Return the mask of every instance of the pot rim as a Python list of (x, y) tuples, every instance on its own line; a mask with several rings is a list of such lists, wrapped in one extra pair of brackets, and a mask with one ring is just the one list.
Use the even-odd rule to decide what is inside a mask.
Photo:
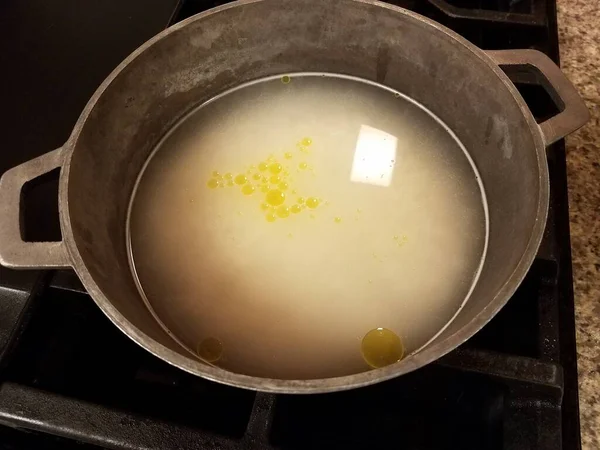
[(549, 205), (549, 179), (544, 140), (539, 126), (515, 86), (495, 62), (481, 49), (439, 23), (400, 7), (373, 0), (343, 0), (373, 5), (387, 9), (445, 33), (451, 40), (467, 49), (476, 57), (482, 60), (510, 92), (529, 125), (534, 142), (538, 169), (539, 190), (535, 223), (527, 246), (514, 271), (487, 306), (465, 326), (455, 333), (392, 365), (351, 375), (331, 378), (303, 380), (271, 379), (240, 374), (203, 363), (169, 349), (142, 332), (123, 316), (104, 294), (90, 274), (76, 245), (69, 215), (68, 184), (72, 154), (83, 126), (97, 102), (107, 88), (126, 66), (154, 44), (191, 23), (222, 11), (242, 5), (275, 0), (237, 0), (195, 15), (166, 29), (143, 44), (120, 63), (98, 88), (85, 107), (64, 147), (64, 161), (59, 182), (59, 210), (62, 235), (74, 269), (87, 291), (104, 314), (125, 334), (143, 348), (168, 363), (194, 375), (213, 381), (237, 387), (273, 393), (321, 393), (345, 390), (369, 385), (402, 375), (435, 361), (456, 348), (470, 338), (492, 319), (511, 297), (521, 283), (534, 260), (543, 236)]

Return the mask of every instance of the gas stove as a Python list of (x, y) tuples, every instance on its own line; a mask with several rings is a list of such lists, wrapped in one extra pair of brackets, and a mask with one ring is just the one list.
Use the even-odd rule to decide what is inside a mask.
[[(377, 385), (341, 393), (306, 396), (262, 394), (224, 386), (189, 375), (165, 363), (138, 347), (112, 325), (95, 305), (72, 272), (14, 272), (0, 267), (0, 449), (126, 449), (377, 448), (489, 450), (577, 450), (580, 444), (574, 317), (564, 141), (548, 148), (551, 189), (550, 213), (543, 242), (534, 264), (519, 290), (493, 321), (460, 348), (436, 362), (411, 374)], [(169, 25), (224, 2), (205, 0), (54, 0), (5, 0), (0, 6), (0, 108), (4, 125), (0, 172), (64, 144), (82, 108), (102, 80), (133, 49)], [(408, 0), (391, 2), (441, 22), (484, 49), (535, 48), (558, 60), (558, 51), (555, 0)], [(57, 212), (57, 173), (53, 172), (29, 184), (24, 194), (24, 236), (30, 240), (60, 240)], [(556, 108), (538, 80), (533, 76), (520, 78), (516, 85), (539, 122), (556, 113)]]

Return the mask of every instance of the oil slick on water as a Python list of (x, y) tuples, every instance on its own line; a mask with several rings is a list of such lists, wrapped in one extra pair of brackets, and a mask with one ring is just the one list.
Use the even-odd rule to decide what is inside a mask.
[(130, 209), (129, 246), (140, 290), (153, 314), (182, 344), (205, 361), (236, 372), (265, 377), (301, 379), (347, 375), (395, 363), (423, 346), (451, 320), (466, 299), (479, 271), (487, 240), (485, 198), (475, 170), (462, 145), (437, 118), (409, 99), (380, 85), (341, 75), (303, 73), (263, 79), (228, 91), (194, 110), (161, 141), (140, 177)]

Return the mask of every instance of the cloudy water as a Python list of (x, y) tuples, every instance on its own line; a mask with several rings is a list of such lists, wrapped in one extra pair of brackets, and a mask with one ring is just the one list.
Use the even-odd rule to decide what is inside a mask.
[(140, 290), (158, 320), (185, 346), (204, 360), (232, 371), (264, 377), (299, 379), (347, 375), (396, 362), (426, 344), (453, 318), (467, 297), (479, 271), (487, 240), (485, 197), (476, 172), (462, 145), (436, 117), (414, 102), (382, 86), (351, 77), (309, 73), (268, 78), (230, 90), (193, 111), (162, 140), (141, 175), (131, 204), (128, 228), (132, 265), (139, 281)]

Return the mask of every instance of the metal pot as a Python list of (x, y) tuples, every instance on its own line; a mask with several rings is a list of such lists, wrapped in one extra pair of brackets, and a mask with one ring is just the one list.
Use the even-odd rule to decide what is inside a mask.
[[(501, 309), (519, 285), (535, 257), (543, 233), (548, 207), (549, 185), (545, 147), (586, 123), (589, 112), (571, 84), (549, 58), (534, 50), (483, 51), (441, 25), (401, 8), (368, 0), (242, 0), (199, 14), (157, 35), (119, 65), (94, 94), (81, 115), (65, 146), (7, 171), (0, 180), (0, 262), (7, 267), (25, 269), (72, 267), (98, 306), (129, 337), (156, 356), (190, 373), (231, 385), (265, 391), (297, 393), (336, 391), (371, 384), (407, 373), (437, 359), (470, 338)], [(265, 76), (301, 71), (343, 73), (382, 83), (415, 99), (443, 120), (469, 150), (486, 188), (489, 211), (489, 246), (480, 278), (467, 304), (446, 330), (421, 351), (385, 368), (337, 378), (306, 380), (266, 379), (237, 374), (201, 362), (179, 347), (152, 317), (139, 296), (128, 265), (125, 238), (126, 209), (138, 173), (158, 140), (191, 108), (236, 85)], [(20, 231), (20, 193), (24, 183), (60, 166), (59, 208), (63, 242), (23, 242)], [(514, 85), (499, 66), (521, 78), (533, 70), (541, 76), (562, 112), (538, 125)]]

